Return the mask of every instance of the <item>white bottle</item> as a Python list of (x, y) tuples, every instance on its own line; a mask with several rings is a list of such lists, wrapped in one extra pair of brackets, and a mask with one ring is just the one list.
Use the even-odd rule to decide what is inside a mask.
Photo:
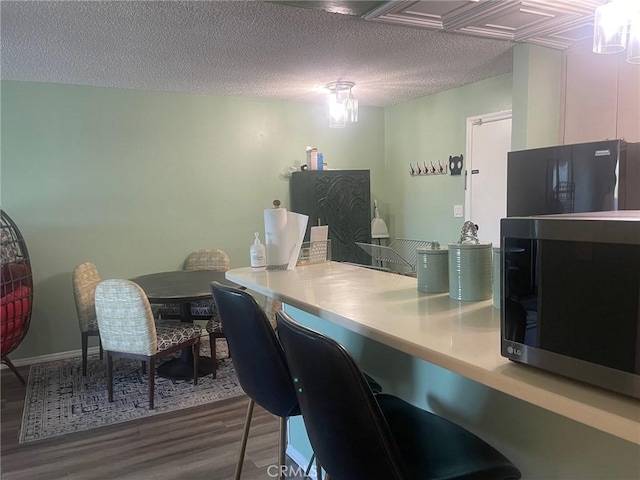
[(254, 243), (250, 246), (250, 259), (252, 268), (261, 268), (266, 266), (266, 255), (265, 246), (260, 242), (259, 237), (259, 233), (256, 231)]

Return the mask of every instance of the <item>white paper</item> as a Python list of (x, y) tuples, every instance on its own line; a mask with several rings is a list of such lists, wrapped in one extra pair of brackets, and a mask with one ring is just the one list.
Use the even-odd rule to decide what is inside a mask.
[(301, 250), (309, 217), (298, 213), (288, 212), (288, 222), (290, 233), (290, 238), (294, 238), (294, 245), (290, 255), (290, 257), (287, 269), (290, 270), (294, 269), (297, 263)]
[(283, 208), (273, 208), (264, 211), (265, 234), (265, 242), (267, 258), (267, 268), (271, 267), (275, 267), (291, 269), (295, 268), (306, 229), (308, 220), (308, 216), (296, 213), (290, 212)]
[(323, 226), (312, 226), (310, 230), (310, 242), (318, 242), (322, 241), (326, 242), (328, 238), (328, 225)]
[(273, 208), (264, 211), (265, 236), (265, 243), (267, 258), (267, 265), (272, 266), (288, 264), (288, 250), (286, 246), (287, 240), (287, 213), (286, 209), (280, 208)]

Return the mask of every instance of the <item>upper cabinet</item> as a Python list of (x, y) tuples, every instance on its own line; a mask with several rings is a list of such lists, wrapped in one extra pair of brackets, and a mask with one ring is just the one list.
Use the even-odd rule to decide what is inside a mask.
[(618, 127), (619, 137), (625, 139), (629, 142), (640, 142), (640, 65), (636, 64), (631, 64), (626, 62), (619, 63), (618, 90), (618, 106), (619, 104)]
[(578, 143), (610, 139), (623, 138), (629, 142), (640, 142), (640, 65), (633, 65), (626, 62), (624, 54), (603, 55), (592, 53), (590, 44), (585, 44), (565, 51), (565, 61), (564, 122), (562, 136), (564, 144)]

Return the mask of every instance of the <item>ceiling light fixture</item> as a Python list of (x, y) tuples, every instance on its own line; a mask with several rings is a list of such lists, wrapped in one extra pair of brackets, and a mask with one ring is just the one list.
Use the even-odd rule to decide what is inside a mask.
[(352, 96), (352, 88), (356, 85), (352, 82), (342, 81), (328, 83), (325, 87), (329, 92), (328, 96), (329, 126), (332, 128), (338, 128), (345, 127), (347, 122), (353, 123), (358, 121), (358, 100)]
[(627, 63), (640, 64), (640, 4), (635, 0), (612, 0), (595, 9), (593, 44), (593, 53), (608, 54), (617, 53), (627, 49)]

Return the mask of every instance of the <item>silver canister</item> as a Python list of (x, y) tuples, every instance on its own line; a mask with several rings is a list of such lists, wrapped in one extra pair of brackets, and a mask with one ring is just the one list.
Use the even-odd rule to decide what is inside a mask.
[(478, 242), (477, 244), (467, 243), (449, 243), (449, 252), (448, 256), (449, 268), (449, 294), (452, 299), (467, 301), (477, 301), (489, 299), (492, 295), (492, 242)]
[(492, 270), (493, 272), (492, 276), (493, 290), (493, 307), (500, 309), (501, 291), (501, 252), (499, 247), (493, 247), (493, 266)]
[(431, 242), (430, 246), (417, 249), (417, 290), (426, 293), (440, 293), (447, 292), (449, 288), (449, 281), (448, 250), (445, 248), (441, 248), (438, 242)]

